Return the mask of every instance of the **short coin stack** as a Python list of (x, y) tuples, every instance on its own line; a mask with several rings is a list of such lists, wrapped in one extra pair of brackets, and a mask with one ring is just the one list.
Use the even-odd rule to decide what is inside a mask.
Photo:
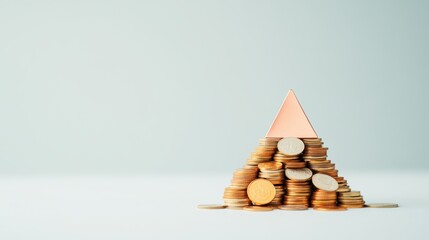
[(299, 169), (286, 169), (285, 174), (287, 178), (285, 187), (286, 195), (284, 198), (283, 204), (289, 206), (294, 205), (298, 205), (308, 207), (309, 205), (309, 198), (311, 194), (311, 185), (309, 182), (312, 176), (311, 170), (307, 168), (303, 168)]
[(255, 149), (251, 154), (247, 160), (245, 168), (246, 168), (250, 166), (256, 166), (260, 163), (265, 162), (272, 160), (273, 155), (276, 151), (277, 149), (277, 145), (278, 139), (263, 138), (259, 140), (259, 146), (255, 148)]
[(258, 171), (257, 167), (252, 169), (238, 169), (235, 171), (229, 187), (225, 188), (223, 199), (224, 199), (224, 203), (228, 208), (235, 209), (240, 209), (245, 206), (249, 206), (250, 202), (246, 192), (248, 184), (257, 178)]
[(339, 206), (347, 208), (360, 208), (364, 207), (365, 202), (359, 191), (349, 191), (351, 192), (346, 192), (338, 193), (339, 197), (338, 195)]
[(351, 190), (347, 183), (347, 180), (344, 179), (344, 177), (335, 177), (335, 178), (339, 185), (339, 187), (337, 191), (339, 193), (346, 192), (350, 192)]
[(312, 207), (316, 210), (323, 210), (330, 209), (334, 210), (339, 209), (337, 206), (337, 194), (336, 190), (338, 189), (338, 184), (336, 180), (328, 175), (319, 173), (312, 176), (312, 182), (315, 188), (312, 195), (311, 202)]
[(271, 205), (280, 205), (283, 199), (284, 192), (283, 187), (284, 178), (285, 178), (283, 167), (282, 163), (271, 161), (270, 162), (266, 162), (258, 164), (258, 167), (260, 171), (259, 174), (259, 178), (263, 178), (268, 180), (275, 186), (276, 192), (275, 198), (272, 200)]

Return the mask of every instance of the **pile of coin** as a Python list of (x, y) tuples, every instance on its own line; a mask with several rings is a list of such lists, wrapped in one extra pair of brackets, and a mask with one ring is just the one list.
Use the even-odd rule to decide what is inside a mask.
[(250, 204), (250, 201), (247, 195), (247, 187), (249, 183), (256, 179), (258, 174), (258, 168), (254, 167), (253, 169), (237, 169), (234, 173), (229, 187), (225, 188), (223, 199), (224, 199), (224, 203), (228, 208), (239, 209)]
[(286, 194), (284, 198), (283, 204), (288, 206), (293, 205), (298, 205), (308, 207), (309, 205), (309, 198), (311, 194), (311, 185), (309, 181), (312, 176), (312, 172), (309, 168), (292, 169), (288, 168), (284, 171), (287, 178), (286, 182), (285, 187)]
[(359, 191), (350, 191), (348, 192), (342, 192), (338, 193), (338, 198), (339, 206), (347, 208), (360, 208), (364, 207), (365, 201), (363, 200), (363, 196), (361, 195)]
[(304, 143), (299, 139), (297, 138), (283, 138), (277, 143), (277, 147), (278, 151), (277, 152), (274, 156), (274, 161), (283, 163), (285, 166), (285, 168), (302, 168), (306, 167), (306, 163), (301, 159), (301, 154), (303, 151), (305, 147)]
[(259, 144), (250, 155), (246, 162), (246, 168), (249, 166), (256, 166), (260, 163), (265, 162), (272, 160), (273, 154), (276, 152), (278, 139), (267, 138), (263, 138), (259, 140)]
[(283, 199), (284, 191), (283, 186), (285, 175), (284, 176), (283, 164), (278, 162), (272, 161), (268, 162), (266, 162), (258, 164), (258, 167), (260, 171), (259, 174), (259, 178), (263, 178), (269, 180), (274, 186), (276, 190), (276, 194), (275, 197), (270, 204), (273, 205), (280, 205)]
[[(365, 206), (365, 202), (359, 191), (351, 191), (346, 179), (339, 176), (334, 164), (327, 158), (328, 148), (324, 147), (322, 138), (302, 139), (288, 137), (280, 140), (272, 138), (263, 138), (259, 140), (259, 144), (248, 158), (244, 167), (235, 171), (229, 187), (225, 188), (223, 199), (225, 204), (205, 205), (198, 206), (204, 209), (220, 209), (226, 207), (232, 209), (242, 209), (248, 211), (269, 211), (274, 209), (293, 210), (306, 210), (310, 206), (316, 210), (335, 211), (351, 208), (361, 208)], [(397, 207), (397, 204), (368, 204), (368, 207)]]

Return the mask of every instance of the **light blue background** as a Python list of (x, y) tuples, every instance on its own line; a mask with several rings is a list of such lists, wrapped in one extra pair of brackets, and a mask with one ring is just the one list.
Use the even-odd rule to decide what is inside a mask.
[(242, 165), (260, 137), (264, 136), (288, 90), (293, 88), (317, 132), (330, 149), (329, 154), (339, 169), (366, 169), (380, 171), (392, 169), (427, 169), (429, 84), (429, 1), (130, 1), (0, 1), (0, 174), (119, 173), (228, 172)]

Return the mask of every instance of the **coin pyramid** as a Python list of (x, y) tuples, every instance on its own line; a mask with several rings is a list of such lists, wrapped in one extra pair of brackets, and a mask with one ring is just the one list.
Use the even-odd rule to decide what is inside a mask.
[(347, 210), (349, 208), (364, 208), (365, 201), (359, 191), (352, 191), (346, 179), (340, 175), (333, 162), (328, 159), (328, 148), (324, 146), (323, 140), (318, 137), (294, 93), (290, 90), (268, 132), (265, 138), (260, 138), (258, 144), (250, 154), (243, 167), (235, 171), (230, 184), (224, 191), (224, 206), (231, 209), (240, 209), (252, 211), (270, 211), (274, 209), (293, 210), (304, 210), (311, 208), (316, 210), (333, 211)]

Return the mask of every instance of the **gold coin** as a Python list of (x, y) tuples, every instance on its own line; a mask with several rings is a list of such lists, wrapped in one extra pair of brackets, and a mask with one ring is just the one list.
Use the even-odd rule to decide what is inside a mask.
[(247, 189), (247, 193), (250, 200), (256, 205), (262, 205), (270, 203), (274, 198), (276, 193), (276, 190), (273, 184), (269, 181), (265, 179), (256, 179), (249, 184)]
[(364, 207), (377, 208), (394, 208), (399, 207), (399, 205), (395, 203), (369, 203), (364, 205), (366, 206)]
[(313, 175), (312, 179), (313, 185), (317, 187), (319, 189), (330, 192), (336, 191), (338, 188), (338, 184), (336, 180), (332, 177), (328, 175), (319, 173)]
[(283, 210), (307, 210), (308, 208), (308, 206), (304, 205), (282, 205), (278, 207), (278, 209)]
[(284, 138), (277, 143), (277, 147), (280, 152), (285, 155), (291, 156), (295, 155), (298, 155), (302, 153), (305, 147), (304, 143), (299, 139), (298, 138), (288, 137), (289, 138)]
[(249, 211), (272, 211), (273, 209), (272, 207), (266, 206), (247, 206), (242, 208), (244, 209), (242, 210)]
[(198, 208), (203, 209), (222, 209), (227, 207), (226, 205), (218, 204), (201, 204), (203, 205), (198, 205)]

